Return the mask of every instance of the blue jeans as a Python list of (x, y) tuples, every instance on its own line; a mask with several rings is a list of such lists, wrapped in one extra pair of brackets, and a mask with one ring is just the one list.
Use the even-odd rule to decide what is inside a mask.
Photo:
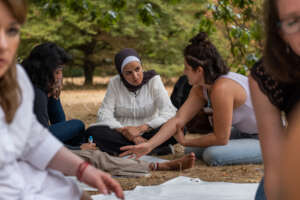
[(259, 185), (256, 193), (255, 200), (265, 200), (267, 199), (265, 195), (264, 188), (264, 179), (263, 177)]
[(185, 153), (194, 152), (197, 158), (202, 159), (207, 164), (213, 166), (231, 165), (238, 164), (250, 164), (248, 163), (255, 164), (262, 163), (262, 157), (261, 153), (260, 146), (257, 134), (246, 134), (241, 132), (234, 128), (232, 128), (231, 133), (230, 139), (227, 145), (221, 146), (211, 146), (206, 148), (196, 147), (185, 147)]
[(85, 125), (82, 121), (75, 119), (70, 120), (66, 121), (66, 119), (64, 111), (61, 104), (60, 99), (56, 100), (56, 99), (50, 97), (49, 99), (48, 97), (48, 112), (49, 118), (51, 125), (49, 128), (50, 132), (58, 139), (63, 142), (67, 144), (74, 145), (78, 145), (83, 142), (84, 138)]

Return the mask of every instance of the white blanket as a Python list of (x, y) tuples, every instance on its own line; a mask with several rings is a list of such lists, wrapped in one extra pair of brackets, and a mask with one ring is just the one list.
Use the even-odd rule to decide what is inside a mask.
[[(256, 189), (258, 186), (258, 184), (251, 184), (241, 183), (243, 184), (220, 182), (206, 182), (199, 179), (191, 178), (187, 177), (179, 176), (164, 183), (160, 185), (154, 186), (137, 186), (134, 190), (130, 191), (125, 191), (125, 198), (128, 200), (179, 200), (198, 200), (202, 199), (207, 200), (253, 200), (255, 195)], [(93, 200), (116, 200), (117, 198), (112, 195), (95, 195), (92, 196)]]

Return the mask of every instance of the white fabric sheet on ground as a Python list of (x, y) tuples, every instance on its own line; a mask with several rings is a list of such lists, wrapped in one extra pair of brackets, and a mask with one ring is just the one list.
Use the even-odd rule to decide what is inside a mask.
[[(130, 191), (125, 191), (125, 198), (128, 200), (171, 200), (169, 199), (176, 200), (197, 200), (201, 199), (210, 200), (253, 200), (255, 195), (258, 184), (254, 184), (242, 183), (243, 184), (220, 182), (206, 182), (199, 179), (192, 178), (180, 176), (169, 181), (157, 186), (137, 186), (134, 190)], [(116, 200), (117, 198), (113, 195), (103, 196), (105, 195), (95, 195), (91, 197), (94, 200)]]

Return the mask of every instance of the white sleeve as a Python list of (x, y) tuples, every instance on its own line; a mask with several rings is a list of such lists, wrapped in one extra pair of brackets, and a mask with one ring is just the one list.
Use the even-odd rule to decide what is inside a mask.
[[(30, 81), (22, 67), (19, 67), (19, 78), (21, 79), (19, 83), (23, 89), (22, 91), (24, 99), (23, 100), (25, 104), (22, 106), (26, 109), (16, 117), (15, 115), (16, 126), (14, 126), (15, 130), (11, 130), (14, 132), (20, 132), (22, 135), (22, 131), (19, 130), (22, 126), (17, 122), (23, 119), (25, 113), (27, 119), (26, 120), (28, 124), (27, 126), (27, 133), (24, 139), (26, 139), (20, 144), (23, 144), (22, 153), (21, 159), (26, 161), (30, 163), (34, 166), (40, 169), (45, 169), (54, 156), (62, 146), (61, 142), (60, 142), (50, 133), (48, 129), (43, 127), (38, 121), (35, 114), (33, 112), (34, 94), (32, 86)], [(30, 93), (33, 95), (28, 95)]]
[(2, 109), (0, 107), (0, 138), (1, 136), (0, 145), (0, 167), (8, 163), (14, 162), (18, 159), (21, 159), (30, 163), (40, 169), (45, 169), (51, 159), (62, 146), (62, 144), (51, 135), (51, 133), (38, 122), (33, 112), (33, 102), (34, 98), (33, 89), (30, 82), (21, 66), (17, 65), (17, 76), (22, 93), (22, 101), (15, 114), (13, 121), (9, 124), (6, 124), (5, 115)]
[[(22, 136), (19, 134), (20, 137), (13, 135), (14, 130), (9, 131), (8, 126), (4, 120), (0, 120), (0, 156), (0, 168), (2, 168), (5, 164), (14, 162), (18, 157), (18, 152), (22, 153), (21, 159), (27, 161), (36, 167), (40, 169), (45, 169), (49, 162), (56, 153), (62, 146), (62, 145), (57, 139), (53, 137), (49, 131), (40, 124), (32, 113), (33, 117), (29, 135), (26, 133)], [(0, 108), (0, 115), (4, 113), (2, 111)], [(25, 141), (25, 145), (20, 141)], [(13, 140), (20, 140), (17, 142)], [(21, 130), (18, 131), (22, 132)]]
[(114, 117), (115, 108), (118, 91), (116, 87), (116, 79), (112, 79), (109, 83), (106, 94), (102, 103), (99, 109), (98, 114), (98, 122), (95, 124), (93, 125), (106, 125), (110, 127), (111, 129), (120, 128), (122, 127), (121, 123)]
[(167, 92), (159, 76), (153, 78), (153, 81), (151, 87), (151, 92), (154, 98), (154, 104), (155, 106), (158, 110), (158, 117), (154, 118), (154, 119), (147, 123), (151, 128), (157, 128), (162, 125), (176, 114), (176, 109), (171, 102)]
[(6, 163), (10, 163), (14, 161), (15, 159), (14, 143), (13, 143), (12, 139), (9, 134), (7, 125), (5, 121), (5, 117), (3, 112), (1, 108), (0, 109), (0, 149), (0, 170)]
[(48, 164), (63, 145), (62, 144), (62, 143), (55, 138), (50, 132), (39, 123), (34, 115), (33, 116), (31, 127), (31, 135), (30, 139), (27, 140), (27, 142), (24, 153), (22, 158), (30, 163), (36, 167), (40, 169), (46, 169), (46, 168)]

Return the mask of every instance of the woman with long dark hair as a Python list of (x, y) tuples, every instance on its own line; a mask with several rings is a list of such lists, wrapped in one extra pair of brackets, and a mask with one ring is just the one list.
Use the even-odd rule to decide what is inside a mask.
[[(122, 150), (128, 150), (121, 155), (134, 154), (138, 157), (148, 153), (154, 148), (171, 137), (174, 136), (180, 144), (187, 147), (186, 152), (194, 151), (198, 157), (202, 158), (207, 164), (212, 165), (240, 164), (245, 163), (261, 163), (261, 157), (259, 145), (257, 138), (258, 129), (257, 131), (256, 122), (249, 93), (248, 80), (245, 76), (232, 72), (230, 72), (216, 48), (208, 39), (206, 33), (201, 32), (193, 38), (184, 50), (185, 66), (184, 72), (193, 88), (190, 92), (188, 98), (180, 108), (175, 117), (171, 118), (160, 130), (155, 136), (145, 143), (139, 145), (123, 147)], [(184, 137), (183, 128), (201, 109), (209, 115), (213, 131), (198, 138), (188, 139)]]
[[(300, 30), (300, 0), (265, 0), (264, 10), (266, 39), (264, 51), (264, 58), (253, 67), (251, 71), (251, 76), (249, 79), (251, 92), (260, 136), (264, 165), (264, 177), (258, 189), (256, 197), (257, 200), (272, 199), (283, 199), (287, 200), (300, 198), (299, 187), (299, 171), (300, 162), (298, 154), (299, 150), (299, 111), (298, 106), (300, 98)], [(284, 143), (287, 138), (287, 144)], [(292, 196), (295, 194), (299, 196)], [(283, 190), (282, 196), (280, 196)]]
[(105, 194), (115, 192), (119, 198), (123, 198), (123, 193), (120, 185), (107, 174), (102, 171), (96, 169), (62, 146), (62, 144), (51, 135), (48, 130), (39, 123), (33, 113), (33, 108), (34, 94), (32, 86), (24, 70), (21, 66), (16, 64), (16, 53), (19, 45), (21, 25), (25, 22), (27, 10), (27, 1), (23, 0), (0, 0), (0, 138), (0, 184), (1, 186), (0, 199), (49, 199), (84, 200), (89, 199), (76, 183), (65, 178), (63, 174), (74, 176), (76, 175), (79, 180), (97, 188)]
[(85, 127), (83, 122), (77, 119), (67, 120), (59, 98), (62, 85), (62, 80), (63, 76), (62, 72), (63, 68), (71, 59), (71, 57), (65, 50), (54, 43), (48, 42), (36, 46), (30, 53), (28, 57), (23, 60), (22, 65), (26, 71), (34, 87), (35, 96), (34, 107), (34, 112), (36, 115), (38, 120), (44, 127), (48, 128), (53, 135), (65, 144), (73, 146), (79, 146), (84, 140), (84, 135)]

